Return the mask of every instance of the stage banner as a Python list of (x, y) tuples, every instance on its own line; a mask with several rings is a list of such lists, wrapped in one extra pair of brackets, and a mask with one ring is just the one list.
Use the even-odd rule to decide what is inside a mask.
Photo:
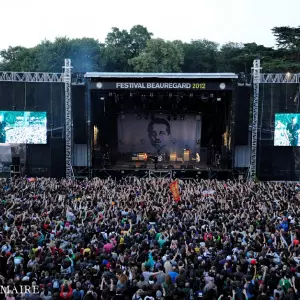
[(198, 80), (200, 81), (184, 82), (89, 82), (89, 89), (114, 90), (180, 90), (199, 91), (203, 90), (218, 91), (233, 90), (233, 82), (228, 82), (210, 81)]
[(181, 198), (180, 197), (179, 188), (178, 181), (173, 181), (170, 185), (170, 189), (172, 193), (174, 201), (179, 202)]
[(146, 120), (144, 115), (125, 114), (118, 117), (118, 149), (120, 153), (133, 153), (144, 152), (150, 154), (169, 155), (172, 153), (176, 153), (177, 157), (183, 157), (183, 153), (184, 149), (189, 149), (194, 154), (196, 153), (197, 141), (199, 138), (200, 130), (197, 131), (197, 127), (201, 126), (201, 116), (198, 116), (198, 121), (194, 115), (189, 116), (185, 115), (182, 121), (178, 115), (176, 120), (165, 115), (155, 115)]

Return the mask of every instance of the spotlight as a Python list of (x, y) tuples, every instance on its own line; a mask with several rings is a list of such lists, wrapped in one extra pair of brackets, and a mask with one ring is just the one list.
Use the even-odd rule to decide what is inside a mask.
[(191, 98), (193, 98), (193, 93), (190, 93), (189, 96)]
[(226, 84), (225, 83), (221, 83), (220, 85), (220, 89), (223, 90), (226, 88)]
[(98, 89), (102, 89), (103, 85), (101, 82), (98, 82), (96, 85), (96, 86)]
[(180, 117), (180, 120), (184, 120), (184, 116), (182, 114)]
[(221, 100), (221, 98), (219, 96), (217, 99), (217, 102), (220, 102)]

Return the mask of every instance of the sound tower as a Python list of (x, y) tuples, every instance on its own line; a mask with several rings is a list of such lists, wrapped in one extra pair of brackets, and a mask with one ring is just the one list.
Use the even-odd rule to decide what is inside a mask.
[(234, 122), (235, 120), (234, 131), (234, 145), (248, 145), (249, 137), (249, 129), (250, 109), (251, 87), (246, 85), (238, 85), (236, 92), (235, 105), (235, 109), (234, 116), (235, 114)]
[(87, 134), (86, 129), (86, 125), (85, 92), (85, 86), (83, 85), (73, 85), (72, 88), (72, 103), (73, 121), (73, 125), (74, 143), (77, 144), (86, 144)]
[(51, 177), (57, 178), (61, 178), (65, 177), (65, 139), (57, 138), (52, 138), (50, 142), (51, 152)]

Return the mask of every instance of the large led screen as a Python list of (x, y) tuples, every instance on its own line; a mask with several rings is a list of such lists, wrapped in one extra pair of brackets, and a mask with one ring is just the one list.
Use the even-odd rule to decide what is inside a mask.
[(14, 111), (0, 111), (0, 143), (27, 144), (47, 144), (47, 113), (45, 112)]
[(300, 114), (296, 113), (298, 114), (275, 114), (275, 121), (274, 142), (274, 146), (300, 146), (300, 140), (299, 136), (300, 130)]

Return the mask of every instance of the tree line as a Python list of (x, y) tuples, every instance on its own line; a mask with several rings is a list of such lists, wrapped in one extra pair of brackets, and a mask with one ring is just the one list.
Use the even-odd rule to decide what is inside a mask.
[(205, 39), (199, 40), (193, 40), (189, 43), (185, 43), (179, 40), (173, 41), (168, 41), (158, 38), (153, 38), (153, 34), (145, 27), (140, 25), (135, 25), (129, 31), (113, 28), (107, 35), (104, 44), (93, 38), (70, 39), (66, 37), (56, 38), (53, 42), (46, 40), (31, 49), (21, 46), (13, 47), (0, 51), (0, 71), (33, 72), (61, 72), (64, 58), (72, 58), (73, 72), (99, 71), (104, 72), (201, 72), (219, 72), (250, 73), (254, 58), (262, 58), (263, 71), (276, 73), (283, 72), (300, 72), (300, 26), (296, 28), (288, 27), (274, 27), (272, 32), (276, 39), (277, 47), (267, 47), (253, 43), (229, 43), (222, 45)]

